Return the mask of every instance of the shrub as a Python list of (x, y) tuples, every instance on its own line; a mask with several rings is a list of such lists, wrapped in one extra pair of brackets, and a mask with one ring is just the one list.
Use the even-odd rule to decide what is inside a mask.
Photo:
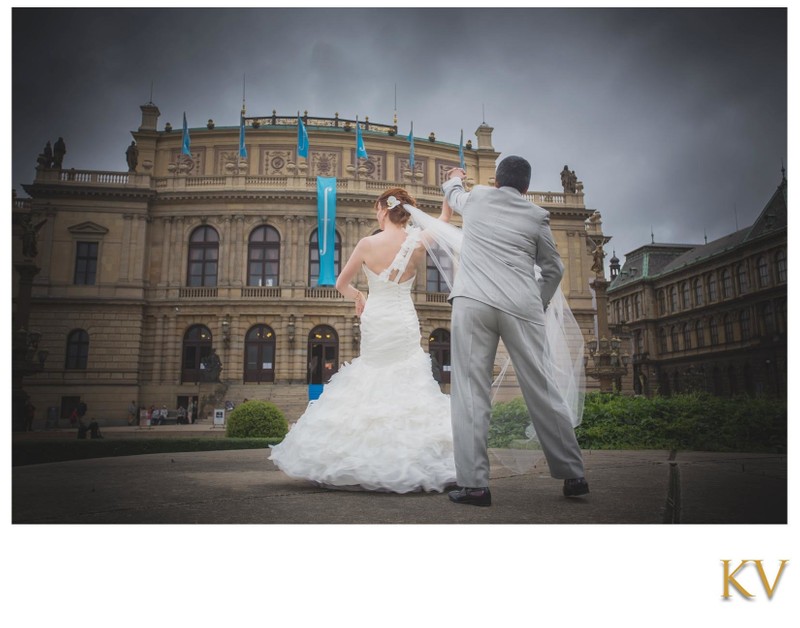
[(244, 403), (238, 406), (227, 416), (226, 425), (226, 436), (236, 438), (284, 438), (288, 431), (288, 423), (282, 412), (273, 404), (269, 402), (253, 400)]
[(489, 447), (499, 448), (508, 447), (512, 441), (525, 438), (525, 431), (530, 423), (529, 413), (523, 399), (519, 397), (507, 402), (498, 403), (493, 406), (489, 430), (488, 443)]
[[(667, 449), (785, 453), (787, 448), (787, 400), (758, 397), (721, 398), (702, 393), (693, 393), (651, 398), (625, 396), (616, 394), (593, 392), (586, 395), (582, 423), (575, 429), (579, 444), (585, 449)], [(522, 399), (518, 398), (508, 402), (496, 404), (493, 409), (489, 433), (489, 447), (506, 447), (517, 439), (522, 438), (529, 421), (527, 409)]]

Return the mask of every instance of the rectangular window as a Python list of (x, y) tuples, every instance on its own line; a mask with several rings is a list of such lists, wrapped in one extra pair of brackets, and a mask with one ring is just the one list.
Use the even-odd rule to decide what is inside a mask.
[(96, 282), (96, 278), (98, 251), (98, 242), (77, 242), (76, 256), (74, 278), (74, 284), (79, 285), (94, 285)]

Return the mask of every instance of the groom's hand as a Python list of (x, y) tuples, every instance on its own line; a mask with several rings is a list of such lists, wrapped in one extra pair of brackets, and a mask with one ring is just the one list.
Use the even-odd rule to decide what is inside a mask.
[(466, 171), (461, 168), (451, 168), (447, 173), (446, 177), (448, 180), (456, 176), (462, 179), (466, 178)]

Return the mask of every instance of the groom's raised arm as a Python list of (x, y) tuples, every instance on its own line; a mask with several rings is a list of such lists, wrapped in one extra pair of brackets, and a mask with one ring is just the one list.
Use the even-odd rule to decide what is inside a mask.
[(449, 178), (443, 183), (442, 188), (448, 205), (458, 214), (463, 214), (463, 209), (469, 197), (469, 193), (464, 190), (463, 182), (458, 173), (463, 172), (459, 169), (453, 169), (448, 174)]

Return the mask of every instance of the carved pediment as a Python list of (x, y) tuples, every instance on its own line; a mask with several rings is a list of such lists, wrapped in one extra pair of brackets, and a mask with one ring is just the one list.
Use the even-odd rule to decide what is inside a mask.
[(107, 234), (109, 230), (102, 226), (90, 221), (86, 221), (72, 226), (68, 228), (69, 232), (76, 235), (88, 235), (101, 236)]

